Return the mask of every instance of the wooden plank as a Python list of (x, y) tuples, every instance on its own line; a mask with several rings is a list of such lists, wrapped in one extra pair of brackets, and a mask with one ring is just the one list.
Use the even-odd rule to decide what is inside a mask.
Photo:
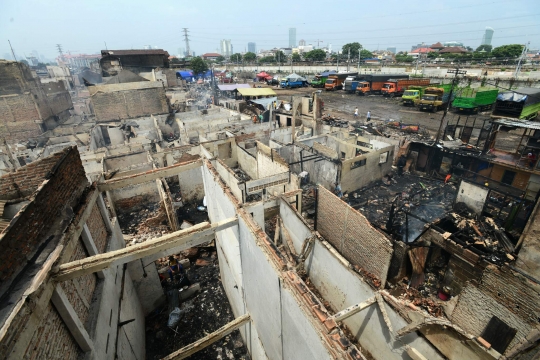
[(216, 331), (193, 343), (182, 348), (173, 353), (161, 359), (164, 360), (177, 360), (184, 359), (214, 343), (229, 334), (243, 325), (249, 321), (250, 321), (250, 314), (246, 314), (241, 316), (233, 321), (227, 324)]
[(158, 238), (146, 241), (133, 246), (89, 257), (61, 265), (55, 269), (56, 273), (53, 278), (57, 281), (64, 281), (102, 270), (112, 266), (121, 265), (168, 249), (174, 247), (179, 247), (183, 245), (184, 249), (195, 246), (208, 241), (208, 236), (217, 232), (238, 224), (238, 218), (231, 218), (212, 225), (207, 222), (200, 223), (189, 228), (171, 233)]
[(134, 185), (152, 181), (161, 178), (173, 176), (185, 171), (197, 168), (202, 166), (202, 160), (198, 160), (176, 164), (163, 168), (148, 171), (138, 174), (108, 180), (97, 185), (100, 192), (104, 192), (121, 188), (131, 185)]
[(390, 319), (389, 318), (387, 312), (385, 308), (385, 303), (380, 293), (377, 292), (375, 296), (380, 309), (383, 316), (383, 318), (388, 328), (390, 333), (394, 332), (393, 331), (393, 330)]
[(376, 302), (376, 298), (375, 297), (371, 297), (365, 301), (351, 306), (333, 315), (332, 317), (336, 322), (341, 321), (365, 309)]

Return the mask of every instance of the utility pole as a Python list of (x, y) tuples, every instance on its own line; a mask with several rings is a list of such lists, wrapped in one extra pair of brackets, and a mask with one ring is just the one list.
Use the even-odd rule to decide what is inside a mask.
[(514, 79), (517, 80), (518, 76), (522, 66), (522, 62), (527, 53), (528, 47), (530, 44), (530, 42), (528, 42), (527, 45), (525, 45), (520, 56), (518, 63), (516, 67)]
[(337, 56), (336, 61), (337, 59), (337, 66), (336, 71), (339, 72), (339, 55), (340, 55), (338, 52)]
[(11, 43), (9, 39), (8, 42), (9, 43), (12, 54), (14, 61), (18, 62), (17, 61), (17, 60), (13, 49)]
[(279, 49), (278, 51), (278, 73), (280, 73), (280, 55), (281, 51)]
[(351, 70), (349, 69), (350, 59), (350, 48), (349, 46), (348, 52), (347, 67), (347, 71)]
[(186, 57), (189, 57), (191, 53), (189, 45), (188, 28), (183, 28), (184, 35), (184, 39), (186, 44)]
[(444, 110), (444, 111), (436, 137), (435, 145), (436, 144), (438, 144), (440, 139), (442, 136), (441, 132), (444, 132), (446, 115), (451, 105), (452, 101), (452, 97), (454, 88), (458, 79), (458, 75), (463, 75), (467, 72), (463, 70), (459, 70), (459, 66), (452, 70), (448, 70), (447, 73), (452, 73), (455, 75), (452, 81), (451, 87), (449, 95), (448, 102)]
[(106, 51), (107, 50), (108, 50), (106, 42), (104, 41)]
[(323, 40), (317, 39), (317, 48), (319, 49), (320, 48), (319, 43), (321, 42), (325, 42)]

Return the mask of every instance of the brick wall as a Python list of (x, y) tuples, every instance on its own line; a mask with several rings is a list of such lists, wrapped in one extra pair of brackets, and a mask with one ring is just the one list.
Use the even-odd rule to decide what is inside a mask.
[(507, 349), (510, 349), (525, 337), (533, 327), (525, 322), (513, 313), (485, 293), (469, 283), (463, 290), (459, 297), (458, 302), (451, 316), (451, 321), (462, 328), (469, 333), (475, 336), (480, 336), (493, 316), (496, 316), (503, 321), (509, 326), (517, 330), (517, 333)]
[(479, 288), (483, 292), (489, 295), (495, 299), (500, 303), (506, 305), (510, 311), (531, 324), (538, 324), (540, 317), (540, 295), (531, 282), (522, 276), (515, 274), (510, 270), (501, 271), (494, 266), (488, 266), (484, 272)]
[(146, 116), (153, 114), (161, 114), (168, 113), (168, 106), (164, 88), (149, 88), (145, 89), (139, 89), (122, 91), (106, 92), (99, 92), (92, 94), (91, 98), (94, 111), (98, 122), (125, 119)]
[(34, 335), (29, 342), (25, 355), (26, 359), (76, 359), (81, 358), (83, 354), (53, 305), (50, 302), (45, 311), (46, 313)]
[(27, 90), (32, 86), (35, 86), (36, 83), (28, 66), (12, 61), (0, 61), (0, 95), (20, 94)]
[[(74, 279), (63, 282), (61, 285), (70, 303), (73, 307), (79, 318), (83, 324), (87, 323), (89, 313), (89, 309), (86, 305), (91, 303), (92, 298), (97, 282), (97, 277), (95, 273), (85, 275)], [(69, 261), (74, 261), (82, 259), (89, 256), (86, 250), (81, 238), (79, 238), (76, 248)]]
[(328, 190), (319, 185), (318, 190), (317, 225), (317, 230), (324, 237), (349, 261), (354, 265), (358, 265), (368, 272), (376, 276), (384, 285), (393, 252), (392, 243), (379, 231), (372, 227), (368, 220), (360, 213), (349, 206)]
[(90, 231), (92, 237), (96, 246), (97, 250), (101, 253), (105, 252), (107, 244), (108, 236), (107, 229), (105, 223), (96, 203), (93, 208), (89, 218), (86, 223)]
[[(55, 161), (47, 158), (27, 166), (32, 167), (35, 171), (30, 171), (24, 167), (13, 173), (0, 178), (0, 194), (14, 194), (18, 194), (14, 186), (19, 185), (23, 189), (31, 189), (43, 179), (43, 174), (53, 170), (47, 182), (43, 183), (39, 191), (34, 198), (5, 231), (1, 240), (2, 248), (0, 255), (0, 282), (2, 286), (0, 292), (6, 288), (19, 271), (20, 272), (42, 244), (46, 241), (50, 231), (62, 220), (62, 214), (67, 207), (76, 208), (83, 192), (88, 184), (84, 170), (76, 147), (71, 147), (51, 156)], [(24, 173), (25, 177), (17, 178)], [(37, 172), (39, 176), (33, 173)]]

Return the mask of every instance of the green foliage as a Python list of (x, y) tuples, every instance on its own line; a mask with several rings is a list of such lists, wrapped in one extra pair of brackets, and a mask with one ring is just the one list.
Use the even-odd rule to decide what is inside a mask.
[(493, 48), (492, 45), (479, 45), (481, 46), (477, 47), (476, 52), (486, 51), (484, 52), (489, 53), (491, 52)]
[(364, 49), (360, 51), (360, 55), (362, 59), (371, 58), (373, 57), (373, 54), (369, 51)]
[(258, 61), (261, 63), (272, 63), (276, 61), (274, 57), (272, 56), (265, 56), (267, 57), (263, 57)]
[(287, 57), (281, 50), (277, 50), (279, 51), (276, 51), (274, 57), (276, 62), (280, 62), (281, 63), (286, 62)]
[(439, 56), (438, 52), (430, 52), (428, 53), (427, 54), (427, 58), (431, 59), (435, 59), (435, 58), (439, 57)]
[(190, 62), (190, 66), (194, 73), (195, 74), (200, 74), (206, 72), (208, 69), (208, 64), (200, 57), (193, 57)]
[(177, 58), (175, 57), (171, 59), (170, 62), (172, 64), (179, 64), (182, 62)]
[(252, 62), (256, 60), (256, 54), (252, 52), (248, 52), (244, 54), (244, 61), (248, 62)]
[(230, 58), (230, 61), (236, 63), (241, 63), (243, 58), (241, 54), (239, 53), (234, 53), (236, 54), (232, 54)]
[(216, 63), (217, 62), (221, 63), (225, 61), (225, 58), (224, 57), (220, 55), (220, 57), (219, 55), (216, 59)]
[(302, 59), (300, 55), (301, 54), (295, 53), (293, 53), (292, 56), (292, 61), (295, 62), (300, 62)]
[(304, 58), (307, 60), (312, 61), (322, 61), (326, 59), (326, 55), (327, 56), (325, 51), (321, 49), (314, 49), (304, 54)]
[(350, 54), (351, 58), (358, 58), (359, 52), (362, 47), (361, 43), (356, 42), (352, 42), (354, 43), (350, 43), (343, 45), (342, 49), (342, 53), (344, 56), (348, 56), (348, 53), (350, 49)]
[(492, 50), (491, 55), (494, 57), (500, 58), (507, 57), (512, 58), (519, 57), (521, 54), (523, 49), (523, 45), (519, 44), (513, 44), (509, 45), (505, 45), (497, 47)]

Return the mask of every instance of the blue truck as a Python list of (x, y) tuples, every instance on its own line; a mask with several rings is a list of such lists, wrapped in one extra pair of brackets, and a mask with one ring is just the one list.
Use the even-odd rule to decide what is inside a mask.
[(308, 85), (307, 79), (304, 78), (296, 74), (290, 74), (290, 75), (284, 78), (280, 81), (280, 87), (283, 88), (292, 88), (303, 87), (307, 87)]

